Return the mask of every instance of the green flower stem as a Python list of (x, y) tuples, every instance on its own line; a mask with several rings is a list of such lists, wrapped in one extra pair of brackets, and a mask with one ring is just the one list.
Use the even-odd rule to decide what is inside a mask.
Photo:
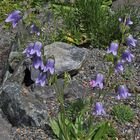
[(98, 99), (101, 97), (102, 93), (102, 92), (99, 88), (99, 93), (98, 91), (99, 94)]
[[(44, 44), (42, 48), (43, 61), (45, 64), (46, 62), (46, 56), (45, 55)], [(44, 43), (45, 40), (45, 36), (44, 38), (43, 33), (41, 33), (41, 39), (42, 37)]]
[[(110, 66), (109, 70), (106, 81), (106, 86), (108, 86), (110, 80), (110, 76), (114, 73), (114, 66), (110, 67), (112, 66)], [(121, 42), (119, 46), (121, 46), (121, 43), (122, 45), (125, 41), (125, 33), (126, 29), (124, 25), (124, 30), (123, 28), (122, 33)], [(119, 51), (121, 54), (122, 49), (121, 48), (123, 47), (119, 47), (118, 49), (118, 53)], [(102, 100), (104, 99), (107, 93), (108, 92), (104, 93)], [(115, 56), (114, 59), (113, 63), (115, 64)], [(109, 92), (110, 90), (111, 86), (110, 88), (109, 86)], [(118, 58), (117, 59), (118, 61)]]
[(136, 109), (137, 107), (138, 103), (137, 105), (138, 101), (138, 95), (139, 94), (135, 93), (135, 105)]
[[(106, 81), (106, 86), (108, 86), (109, 85), (110, 77), (113, 73), (114, 72), (113, 69), (114, 71), (114, 66), (112, 67), (110, 66), (109, 70)], [(104, 99), (107, 93), (106, 91), (103, 96), (102, 101)]]
[(55, 87), (57, 94), (58, 92), (57, 97), (58, 101), (60, 104), (60, 113), (63, 126), (63, 128), (65, 140), (70, 140), (67, 133), (66, 126), (65, 121), (66, 123), (65, 119), (66, 121), (65, 114), (64, 100), (64, 89), (61, 88), (61, 90), (57, 83), (57, 80), (55, 83)]

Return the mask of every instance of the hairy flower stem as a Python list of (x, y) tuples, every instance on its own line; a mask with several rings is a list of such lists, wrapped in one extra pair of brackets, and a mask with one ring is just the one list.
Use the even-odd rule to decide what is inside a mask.
[[(45, 64), (46, 59), (44, 47), (44, 46), (43, 44), (42, 51), (43, 61)], [(41, 38), (43, 38), (43, 43), (45, 40), (45, 38), (41, 32)]]
[(101, 97), (102, 93), (101, 89), (98, 93), (99, 93), (98, 98), (99, 99)]
[[(104, 82), (106, 82), (106, 86), (109, 86), (110, 77), (113, 73), (114, 67), (112, 67), (110, 66), (109, 70), (106, 81)], [(103, 96), (102, 101), (104, 99), (107, 93), (106, 91)]]

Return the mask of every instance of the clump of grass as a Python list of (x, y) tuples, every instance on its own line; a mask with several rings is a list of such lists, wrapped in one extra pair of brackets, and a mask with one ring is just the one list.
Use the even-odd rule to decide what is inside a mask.
[(138, 12), (139, 8), (129, 7), (131, 6), (125, 6), (115, 12), (111, 10), (110, 6), (112, 2), (111, 0), (75, 0), (75, 3), (70, 4), (66, 5), (66, 4), (59, 7), (59, 12), (57, 11), (64, 21), (65, 29), (64, 29), (67, 33), (71, 33), (74, 39), (76, 38), (80, 39), (79, 36), (84, 34), (90, 41), (93, 47), (106, 48), (108, 45), (112, 40), (121, 39), (121, 35), (119, 29), (119, 23), (118, 18), (120, 17), (124, 17), (126, 14), (130, 15), (135, 24), (133, 27), (134, 27), (139, 24), (138, 23), (138, 19), (136, 15)]
[(122, 123), (127, 122), (131, 122), (132, 121), (134, 117), (134, 113), (132, 109), (128, 106), (124, 105), (117, 105), (113, 107), (113, 114), (118, 121)]

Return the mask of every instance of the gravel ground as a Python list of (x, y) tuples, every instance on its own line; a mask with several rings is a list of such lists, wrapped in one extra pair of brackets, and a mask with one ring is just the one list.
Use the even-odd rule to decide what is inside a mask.
[[(128, 123), (122, 124), (121, 124), (114, 120), (114, 118), (112, 114), (111, 115), (112, 106), (119, 104), (121, 103), (115, 99), (116, 94), (112, 93), (108, 94), (107, 95), (104, 100), (104, 104), (106, 111), (108, 115), (104, 118), (109, 120), (113, 120), (113, 124), (118, 134), (118, 138), (119, 140), (140, 140), (140, 117), (139, 119), (140, 113), (140, 103), (136, 109), (135, 104), (134, 96), (132, 93), (132, 95), (128, 100), (122, 101), (120, 102), (129, 105), (132, 107), (135, 113), (135, 117), (133, 121)], [(80, 82), (79, 83), (83, 85), (85, 83), (86, 86), (89, 82), (90, 80), (95, 78), (95, 77), (98, 72), (102, 72), (106, 75), (107, 70), (108, 72), (108, 65), (110, 65), (110, 63), (104, 62), (104, 58), (103, 56), (105, 55), (106, 51), (94, 48), (87, 51), (89, 52), (89, 53), (86, 61), (82, 68), (77, 75), (72, 78), (75, 79)], [(56, 138), (51, 138), (52, 135), (50, 131), (45, 131), (39, 128), (24, 126), (26, 127), (12, 127), (11, 134), (12, 135), (14, 140), (52, 140)], [(139, 91), (140, 83), (140, 42), (139, 45), (134, 49), (132, 51), (135, 56), (135, 58), (133, 62), (132, 61), (132, 66), (127, 65), (126, 68), (129, 67), (129, 69), (132, 69), (133, 73), (132, 75), (130, 70), (129, 74), (131, 74), (131, 75), (131, 79), (129, 75), (126, 83), (130, 89), (131, 91), (131, 87), (130, 82), (131, 84), (133, 80), (133, 83)], [(56, 103), (57, 102), (53, 100), (47, 102), (50, 102), (50, 106), (48, 111), (51, 113), (49, 114), (53, 116), (56, 114), (53, 114), (55, 109)], [(85, 87), (85, 92), (94, 93), (94, 91), (88, 90), (89, 88), (90, 87)], [(138, 95), (140, 99), (140, 93), (138, 90)], [(131, 139), (129, 137), (129, 135), (131, 135)], [(0, 53), (0, 57), (2, 56)], [(113, 79), (114, 81), (117, 79)]]
[[(117, 95), (116, 90), (112, 91), (109, 91), (111, 92), (107, 94), (103, 101), (106, 111), (108, 115), (105, 118), (108, 120), (113, 120), (112, 122), (116, 129), (118, 134), (118, 138), (124, 140), (140, 140), (140, 117), (139, 119), (140, 113), (140, 89), (139, 91), (140, 87), (140, 43), (138, 40), (138, 44), (137, 47), (132, 50), (133, 53), (135, 57), (133, 61), (130, 65), (128, 64), (126, 64), (125, 69), (126, 70), (130, 71), (127, 76), (127, 81), (126, 79), (125, 83), (129, 89), (129, 92), (133, 94), (132, 95), (129, 99), (122, 101), (115, 100)], [(90, 83), (88, 82), (92, 79), (95, 79), (96, 74), (99, 72), (101, 72), (105, 74), (103, 75), (107, 75), (108, 68), (110, 64), (111, 63), (104, 62), (104, 56), (106, 52), (104, 50), (100, 50), (93, 48), (93, 49), (89, 51), (89, 54), (86, 62), (82, 68), (79, 72), (74, 78), (81, 82), (82, 83)], [(114, 120), (114, 116), (111, 113), (112, 108), (114, 105), (121, 104), (119, 103), (123, 104), (128, 105), (134, 110), (135, 114), (134, 120), (132, 122), (121, 124)], [(132, 89), (133, 87), (131, 86), (134, 86), (135, 92), (138, 96), (139, 101), (138, 102), (137, 106), (136, 108), (135, 101), (135, 95), (133, 90)], [(113, 77), (111, 80), (111, 83), (115, 82), (113, 81), (117, 82), (117, 80), (121, 81), (122, 80), (120, 76), (118, 75), (117, 77)], [(98, 92), (89, 90), (92, 93), (98, 94)]]
[[(140, 117), (140, 112), (139, 107), (140, 109), (140, 102), (136, 108), (135, 104), (135, 97), (133, 93), (132, 92), (132, 96), (128, 99), (123, 101), (119, 101), (115, 98), (117, 94), (112, 92), (112, 93), (107, 94), (103, 101), (104, 106), (107, 113), (107, 115), (102, 119), (110, 120), (117, 131), (118, 137), (119, 140), (140, 140), (140, 120), (139, 115)], [(106, 51), (94, 48), (90, 50), (87, 51), (89, 52), (88, 57), (85, 63), (79, 73), (72, 78), (73, 79), (77, 80), (82, 86), (85, 82), (86, 87), (84, 92), (89, 92), (90, 94), (95, 92), (97, 95), (96, 91), (92, 91), (87, 85), (91, 79), (95, 78), (96, 74), (100, 71), (107, 71), (109, 63), (104, 62), (104, 58), (103, 56), (105, 55)], [(41, 129), (32, 127), (25, 127), (19, 128), (13, 127), (11, 132), (14, 138), (14, 140), (47, 140), (45, 139), (50, 140), (54, 139), (49, 136), (53, 136), (52, 135), (49, 130), (45, 131)], [(114, 117), (111, 113), (112, 108), (114, 105), (121, 104), (129, 105), (134, 111), (135, 112), (135, 116), (132, 122), (122, 124), (115, 121)], [(140, 57), (140, 50), (138, 45), (133, 51), (134, 55), (135, 55), (135, 59), (132, 63), (132, 64), (135, 69), (133, 76), (134, 76), (133, 79), (140, 79), (139, 71), (140, 65), (138, 58)], [(55, 111), (56, 111), (55, 107), (58, 106), (55, 101), (52, 98), (48, 103), (50, 107), (49, 108), (48, 113), (49, 111), (51, 116), (55, 116)], [(136, 80), (135, 82), (138, 86), (139, 81)], [(140, 93), (138, 93), (138, 96), (140, 100)], [(106, 72), (103, 73), (106, 75)], [(99, 119), (98, 117), (97, 120)]]

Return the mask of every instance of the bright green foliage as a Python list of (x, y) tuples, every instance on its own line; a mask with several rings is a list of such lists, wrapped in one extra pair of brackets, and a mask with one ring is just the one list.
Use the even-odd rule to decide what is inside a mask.
[(53, 5), (55, 10), (56, 14), (62, 17), (64, 21), (64, 24), (66, 28), (64, 29), (66, 33), (71, 33), (73, 38), (73, 39), (77, 40), (76, 39), (80, 41), (81, 38), (79, 36), (85, 35), (90, 41), (91, 42), (93, 47), (102, 47), (106, 48), (110, 43), (112, 40), (121, 39), (121, 34), (119, 28), (118, 29), (119, 23), (118, 19), (119, 17), (123, 17), (127, 14), (130, 14), (133, 22), (134, 20), (136, 27), (137, 21), (136, 23), (137, 18), (136, 13), (137, 13), (139, 9), (135, 9), (131, 7), (122, 7), (124, 8), (117, 10), (119, 11), (111, 11), (110, 6), (113, 2), (110, 0), (75, 0), (75, 3), (70, 5), (71, 4), (59, 5)]
[(76, 117), (76, 118), (75, 122), (73, 122), (68, 119), (67, 118), (63, 119), (62, 114), (59, 114), (57, 118), (55, 119), (51, 119), (50, 121), (50, 125), (53, 131), (59, 140), (102, 140), (103, 137), (107, 134), (109, 126), (107, 122), (100, 123), (100, 125), (96, 125), (96, 126), (92, 124), (89, 127), (88, 131), (85, 130), (84, 125), (84, 119), (82, 115)]
[(113, 107), (113, 113), (116, 119), (121, 122), (128, 122), (132, 121), (134, 117), (134, 113), (132, 109), (128, 106), (124, 105), (117, 105)]
[[(63, 20), (64, 18), (64, 24), (66, 24), (68, 32), (70, 32), (74, 37), (79, 39), (79, 35), (82, 34), (86, 34), (87, 38), (91, 39), (91, 41), (99, 45), (100, 43), (99, 38), (103, 36), (103, 32), (103, 28), (106, 29), (102, 26), (104, 26), (108, 23), (106, 23), (108, 17), (107, 15), (109, 14), (108, 11), (108, 4), (112, 4), (110, 2), (108, 3), (102, 0), (88, 0), (90, 1), (82, 0), (76, 0), (73, 6), (64, 6), (58, 9), (61, 9), (60, 15), (61, 13)], [(107, 33), (108, 32), (104, 32), (106, 35)], [(108, 30), (107, 28), (106, 31)], [(106, 3), (107, 5), (105, 5)]]

